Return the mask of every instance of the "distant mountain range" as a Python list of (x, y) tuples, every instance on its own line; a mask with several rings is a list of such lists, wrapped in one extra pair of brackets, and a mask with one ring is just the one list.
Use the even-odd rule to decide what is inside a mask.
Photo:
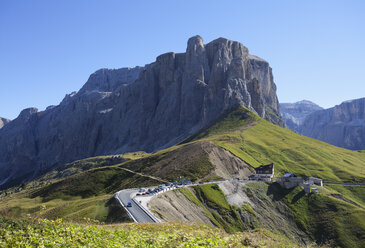
[(268, 62), (249, 53), (248, 49), (238, 42), (220, 38), (205, 45), (200, 35), (188, 39), (186, 53), (168, 53), (158, 56), (155, 62), (142, 67), (115, 69), (102, 69), (92, 74), (84, 86), (77, 92), (67, 95), (59, 105), (50, 107), (40, 112), (35, 108), (29, 108), (22, 111), (18, 117), (0, 130), (0, 186), (7, 187), (36, 177), (64, 163), (91, 156), (139, 151), (151, 152), (175, 145), (209, 126), (226, 113), (238, 106), (243, 106), (255, 112), (261, 117), (279, 125), (285, 126), (281, 116), (271, 69)]
[(302, 101), (294, 103), (282, 103), (280, 104), (282, 116), (286, 123), (286, 126), (294, 131), (306, 136), (321, 140), (330, 144), (353, 150), (365, 150), (365, 98), (358, 99), (347, 101), (328, 109), (324, 109), (309, 101)]
[(292, 130), (298, 132), (298, 129), (304, 121), (307, 116), (312, 113), (319, 110), (322, 110), (323, 108), (312, 102), (307, 100), (303, 100), (295, 103), (280, 103), (280, 108), (282, 116), (285, 121), (287, 127)]

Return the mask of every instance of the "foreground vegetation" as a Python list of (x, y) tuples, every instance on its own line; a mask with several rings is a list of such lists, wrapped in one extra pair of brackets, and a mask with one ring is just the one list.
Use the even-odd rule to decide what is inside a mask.
[(267, 231), (259, 230), (244, 233), (228, 234), (219, 229), (200, 224), (180, 224), (176, 223), (164, 224), (128, 224), (104, 226), (92, 224), (81, 225), (65, 222), (60, 219), (53, 221), (45, 219), (13, 219), (0, 217), (0, 247), (7, 247), (167, 247), (165, 248), (174, 247), (297, 247), (285, 238), (279, 237)]

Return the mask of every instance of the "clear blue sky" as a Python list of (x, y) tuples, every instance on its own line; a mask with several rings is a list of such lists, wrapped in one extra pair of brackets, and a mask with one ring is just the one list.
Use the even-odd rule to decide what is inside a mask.
[(131, 67), (153, 62), (158, 55), (169, 51), (180, 52), (185, 51), (187, 39), (196, 34), (201, 35), (206, 43), (218, 37), (223, 37), (241, 42), (254, 54), (267, 60), (273, 69), (274, 77), (280, 102), (292, 102), (304, 99), (311, 100), (324, 107), (331, 107), (345, 100), (365, 97), (365, 1), (297, 1), (293, 0), (283, 1), (213, 1), (164, 1), (152, 0), (138, 1), (46, 0), (42, 1), (34, 0), (1, 0), (0, 5), (0, 116), (14, 119), (22, 109), (33, 106), (43, 111), (48, 105), (57, 105), (66, 94), (79, 89), (86, 81), (91, 73), (100, 68), (112, 68)]

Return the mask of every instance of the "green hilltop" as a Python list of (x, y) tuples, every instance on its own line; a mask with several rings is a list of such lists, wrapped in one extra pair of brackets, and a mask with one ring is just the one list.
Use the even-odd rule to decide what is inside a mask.
[(275, 166), (275, 172), (276, 176), (282, 175), (286, 172), (291, 172), (299, 175), (320, 177), (326, 181), (335, 182), (365, 183), (365, 151), (353, 151), (333, 146), (323, 142), (297, 134), (287, 129), (280, 127), (260, 118), (242, 106), (234, 111), (230, 112), (223, 120), (215, 124), (206, 130), (200, 133), (196, 139), (213, 141), (218, 145), (228, 150), (240, 158), (254, 167), (273, 162)]

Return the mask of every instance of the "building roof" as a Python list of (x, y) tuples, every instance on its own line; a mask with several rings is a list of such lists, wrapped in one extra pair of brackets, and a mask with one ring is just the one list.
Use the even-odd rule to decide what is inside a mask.
[(282, 176), (285, 177), (296, 177), (296, 175), (292, 173), (286, 173)]
[(273, 174), (274, 168), (274, 164), (273, 163), (266, 165), (262, 165), (256, 168), (255, 169), (256, 174)]

